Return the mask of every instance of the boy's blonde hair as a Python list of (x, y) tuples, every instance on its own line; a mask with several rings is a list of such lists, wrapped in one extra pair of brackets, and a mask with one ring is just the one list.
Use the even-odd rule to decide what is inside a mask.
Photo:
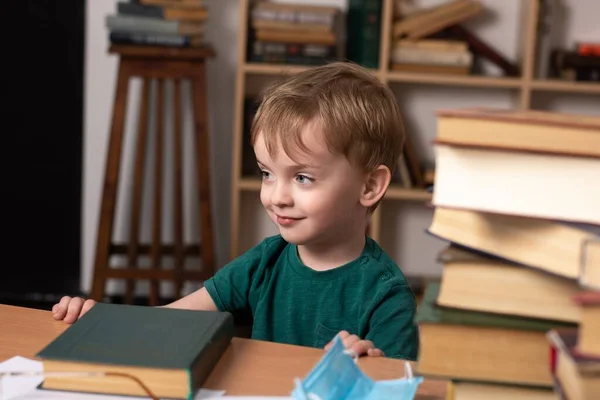
[(379, 165), (385, 165), (393, 172), (402, 150), (404, 139), (404, 129), (399, 109), (394, 96), (390, 89), (364, 68), (352, 63), (344, 62), (335, 62), (325, 65), (312, 68), (292, 76), (283, 82), (272, 86), (265, 91), (260, 105), (254, 118), (251, 130), (251, 142), (254, 146), (258, 134), (262, 133), (269, 155), (274, 156), (280, 142), (285, 153), (291, 157), (299, 151), (308, 150), (302, 141), (301, 134), (308, 123), (317, 123), (321, 128), (329, 151), (344, 154), (349, 160), (362, 168), (367, 172), (375, 170)]

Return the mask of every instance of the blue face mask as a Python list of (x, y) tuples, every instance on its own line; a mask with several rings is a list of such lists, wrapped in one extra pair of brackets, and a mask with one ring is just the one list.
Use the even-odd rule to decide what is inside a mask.
[(303, 381), (296, 380), (296, 386), (291, 396), (297, 400), (382, 400), (386, 399), (403, 400), (412, 400), (423, 377), (413, 377), (409, 363), (406, 364), (407, 377), (402, 379), (382, 381), (374, 381), (364, 374), (358, 367), (353, 356), (346, 350), (340, 338), (336, 335), (333, 345)]

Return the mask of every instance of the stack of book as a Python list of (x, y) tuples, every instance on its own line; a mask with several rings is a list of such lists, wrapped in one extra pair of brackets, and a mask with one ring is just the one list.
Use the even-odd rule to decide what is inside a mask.
[(466, 75), (477, 72), (477, 57), (490, 61), (501, 69), (506, 76), (518, 76), (520, 72), (518, 66), (506, 58), (475, 34), (460, 24), (476, 17), (482, 12), (483, 8), (479, 0), (451, 0), (436, 6), (423, 9), (418, 9), (400, 17), (393, 22), (391, 47), (390, 52), (390, 66), (391, 70), (410, 72), (461, 75)]
[(251, 26), (248, 43), (248, 61), (257, 62), (308, 65), (318, 65), (339, 57), (339, 19), (342, 11), (337, 7), (283, 3), (260, 1), (251, 10)]
[(204, 33), (208, 12), (203, 0), (130, 0), (129, 2), (123, 1), (117, 3), (117, 14), (107, 15), (105, 21), (107, 27), (109, 31), (109, 41), (114, 44), (143, 45), (178, 47), (200, 47), (205, 45)]
[(473, 54), (469, 51), (467, 42), (459, 40), (425, 39), (429, 35), (434, 34), (449, 26), (463, 22), (472, 18), (479, 14), (482, 9), (480, 2), (472, 0), (456, 0), (436, 6), (414, 12), (399, 20), (394, 22), (392, 48), (390, 54), (391, 66), (393, 70), (413, 72), (467, 75), (470, 73), (473, 62)]
[[(600, 347), (597, 332), (600, 325), (598, 301), (582, 300), (582, 293), (590, 288), (600, 288), (600, 185), (589, 184), (600, 175), (600, 118), (536, 111), (521, 111), (475, 108), (438, 111), (438, 129), (436, 141), (436, 171), (433, 197), (434, 215), (428, 233), (449, 242), (439, 256), (443, 271), (441, 283), (428, 286), (418, 314), (421, 338), (419, 369), (423, 375), (443, 376), (454, 380), (454, 399), (491, 398), (556, 399), (556, 393), (563, 389), (569, 399), (591, 399), (600, 392), (600, 362), (576, 356), (571, 341), (581, 326), (586, 333), (583, 348), (596, 353)], [(560, 357), (550, 357), (552, 347)]]
[(553, 49), (550, 54), (550, 69), (553, 77), (574, 81), (600, 82), (600, 43), (581, 42), (575, 44), (575, 49), (571, 50), (559, 49)]

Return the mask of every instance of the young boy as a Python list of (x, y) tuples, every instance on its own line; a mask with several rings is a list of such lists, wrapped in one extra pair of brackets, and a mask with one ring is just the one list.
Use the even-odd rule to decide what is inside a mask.
[[(253, 316), (252, 338), (256, 339), (323, 348), (340, 332), (345, 345), (359, 355), (380, 356), (416, 360), (418, 352), (418, 332), (413, 320), (416, 310), (415, 298), (403, 274), (394, 262), (365, 232), (369, 216), (386, 192), (404, 141), (403, 126), (397, 104), (391, 91), (363, 68), (350, 63), (331, 63), (295, 75), (266, 91), (253, 123), (251, 139), (262, 176), (261, 201), (268, 215), (279, 229), (280, 235), (268, 238), (220, 270), (198, 290), (166, 306), (174, 308), (229, 311), (250, 310)], [(71, 324), (96, 303), (92, 300), (64, 297), (53, 309), (54, 318)]]

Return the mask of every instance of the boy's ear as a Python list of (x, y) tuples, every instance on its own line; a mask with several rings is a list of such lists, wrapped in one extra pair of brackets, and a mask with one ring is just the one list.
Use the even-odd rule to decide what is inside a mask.
[(384, 195), (391, 181), (391, 173), (388, 167), (384, 165), (379, 165), (376, 169), (366, 174), (364, 189), (360, 200), (362, 205), (366, 207), (370, 207), (378, 203)]

